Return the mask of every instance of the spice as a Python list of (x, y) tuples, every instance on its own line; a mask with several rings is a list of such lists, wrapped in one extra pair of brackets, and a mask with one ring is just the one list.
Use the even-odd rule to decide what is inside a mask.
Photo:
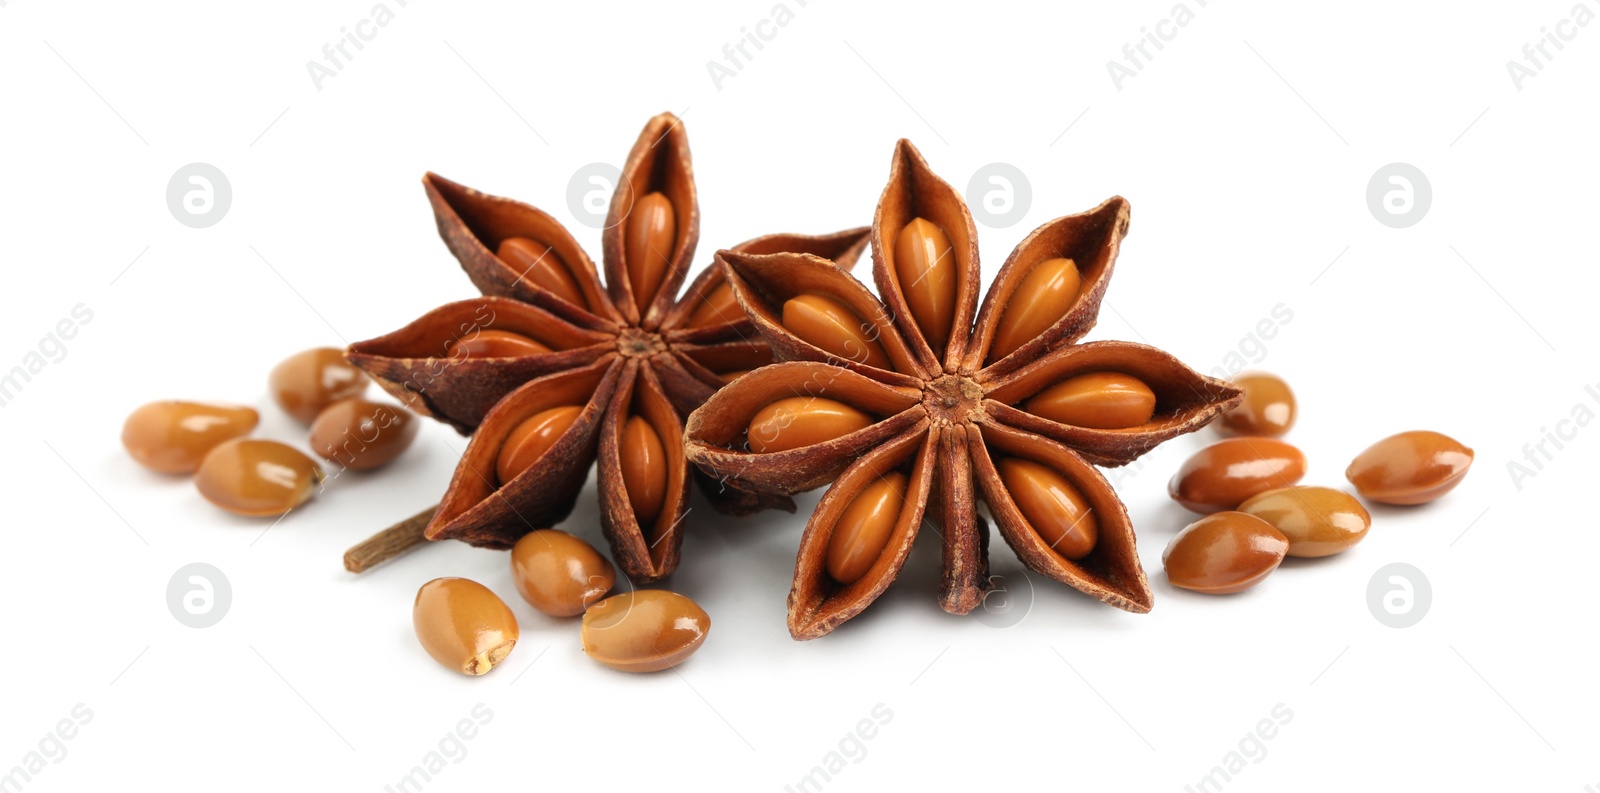
[(417, 638), (429, 655), (446, 668), (468, 675), (484, 675), (508, 656), (518, 640), (519, 630), (515, 616), (502, 600), (484, 585), (465, 578), (445, 577), (429, 581), (419, 589), (413, 605), (413, 623)]
[[(981, 306), (975, 227), (960, 195), (932, 172), (910, 142), (900, 141), (875, 217), (871, 238), (879, 300), (847, 273), (812, 255), (719, 251), (717, 258), (737, 299), (782, 363), (754, 370), (722, 389), (689, 417), (688, 456), (706, 471), (756, 489), (789, 494), (833, 483), (806, 525), (789, 602), (788, 629), (799, 640), (824, 635), (871, 604), (898, 574), (929, 510), (937, 516), (945, 546), (941, 607), (952, 613), (969, 613), (987, 590), (987, 528), (975, 506), (985, 499), (1004, 537), (1028, 567), (1131, 612), (1147, 612), (1152, 602), (1125, 508), (1094, 465), (1123, 465), (1167, 439), (1197, 429), (1238, 400), (1238, 389), (1196, 373), (1159, 349), (1125, 342), (1076, 343), (1094, 324), (1128, 220), (1128, 202), (1116, 197), (1087, 212), (1050, 221), (1024, 239), (1005, 264)], [(1115, 430), (1069, 424), (1030, 412), (1030, 401), (1051, 387), (1087, 374), (1117, 372), (1149, 389), (1154, 405), (1143, 423)], [(831, 323), (795, 320), (794, 301), (825, 307)], [(1108, 404), (1125, 399), (1120, 392), (1083, 412), (1140, 416)]]
[(581, 640), (585, 653), (601, 664), (625, 672), (650, 672), (663, 670), (681, 664), (703, 644), (710, 628), (710, 618), (700, 606), (685, 596), (662, 590), (641, 590), (613, 596), (593, 605), (583, 614)]
[(1261, 518), (1235, 511), (1222, 511), (1204, 517), (1190, 524), (1174, 537), (1163, 554), (1163, 563), (1170, 582), (1175, 586), (1208, 594), (1231, 594), (1253, 587), (1277, 569), (1288, 551), (1289, 541), (1280, 532)]
[[(352, 345), (348, 357), (414, 410), (474, 435), (426, 531), (427, 539), (457, 539), (485, 547), (508, 548), (533, 527), (554, 525), (569, 514), (596, 460), (602, 524), (617, 565), (636, 582), (657, 581), (678, 565), (691, 476), (682, 452), (682, 418), (731, 377), (771, 361), (771, 354), (740, 311), (730, 317), (722, 273), (714, 267), (696, 279), (678, 300), (699, 236), (699, 214), (687, 136), (679, 119), (665, 113), (648, 122), (624, 165), (603, 235), (605, 283), (588, 255), (553, 217), (522, 203), (481, 193), (430, 173), (423, 181), (444, 240), (484, 297), (443, 305), (396, 332)], [(854, 262), (865, 243), (865, 228), (827, 236), (775, 235), (747, 241), (739, 248), (756, 252), (803, 251)], [(790, 500), (700, 480), (716, 508), (738, 515), (770, 507), (794, 509)], [(403, 543), (384, 542), (367, 549), (402, 549)], [(360, 559), (363, 568), (382, 559)]]
[(1409, 431), (1388, 437), (1376, 443), (1357, 456), (1347, 469), (1346, 476), (1362, 496), (1376, 502), (1400, 505), (1412, 505), (1430, 502), (1444, 496), (1464, 479), (1474, 459), (1474, 451), (1448, 436), (1433, 431)]
[(125, 421), (121, 436), (123, 446), (138, 463), (154, 471), (170, 474), (190, 474), (196, 471), (206, 454), (222, 442), (249, 434), (259, 423), (259, 414), (254, 409), (243, 406), (175, 400), (148, 403), (135, 410)]
[(1299, 449), (1285, 442), (1266, 438), (1235, 438), (1211, 444), (1188, 458), (1169, 482), (1169, 496), (1194, 512), (1207, 513), (1236, 509), (1242, 502), (1264, 491), (1295, 485), (1305, 474), (1306, 459)]
[(343, 351), (333, 348), (317, 348), (295, 354), (276, 365), (269, 374), (269, 390), (276, 402), (294, 418), (304, 424), (310, 424), (322, 410), (339, 400), (360, 396), (367, 388), (369, 380), (363, 372), (346, 361)]
[(320, 466), (308, 456), (289, 446), (275, 441), (240, 438), (222, 443), (207, 454), (195, 475), (195, 484), (202, 496), (215, 505), (235, 514), (256, 517), (281, 515), (302, 504), (312, 496), (324, 476)]

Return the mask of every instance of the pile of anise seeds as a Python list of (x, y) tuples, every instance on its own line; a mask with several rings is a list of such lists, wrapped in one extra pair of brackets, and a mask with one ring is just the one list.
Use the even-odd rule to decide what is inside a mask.
[[(195, 486), (205, 499), (228, 512), (251, 517), (280, 516), (308, 501), (328, 476), (320, 464), (293, 447), (278, 441), (250, 438), (261, 417), (255, 409), (240, 405), (167, 399), (141, 406), (126, 419), (121, 436), (124, 448), (140, 464), (158, 473), (194, 476)], [(343, 470), (368, 471), (388, 465), (410, 446), (419, 428), (415, 416), (401, 406), (363, 399), (371, 380), (345, 360), (342, 349), (316, 348), (290, 356), (272, 369), (267, 380), (272, 398), (286, 413), (309, 428), (308, 446), (319, 456)]]
[[(1245, 373), (1234, 381), (1245, 393), (1242, 403), (1221, 416), (1215, 426), (1224, 434), (1236, 436), (1210, 445), (1189, 458), (1169, 483), (1169, 495), (1186, 508), (1206, 515), (1183, 529), (1169, 544), (1162, 559), (1172, 585), (1206, 594), (1230, 594), (1254, 587), (1276, 570), (1285, 557), (1323, 557), (1343, 552), (1365, 538), (1371, 525), (1371, 515), (1353, 495), (1333, 488), (1297, 485), (1307, 469), (1301, 450), (1276, 438), (1287, 433), (1297, 419), (1297, 402), (1287, 383), (1271, 373)], [(1428, 503), (1451, 491), (1465, 476), (1473, 460), (1473, 451), (1440, 432), (1408, 431), (1380, 440), (1355, 458), (1345, 475), (1361, 496), (1376, 503), (1407, 505)]]

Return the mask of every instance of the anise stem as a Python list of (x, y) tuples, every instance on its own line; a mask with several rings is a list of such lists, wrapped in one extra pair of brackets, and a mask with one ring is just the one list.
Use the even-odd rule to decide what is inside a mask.
[(375, 534), (347, 550), (343, 558), (345, 569), (352, 573), (360, 573), (391, 559), (409, 552), (412, 548), (427, 541), (424, 531), (438, 508), (434, 505)]

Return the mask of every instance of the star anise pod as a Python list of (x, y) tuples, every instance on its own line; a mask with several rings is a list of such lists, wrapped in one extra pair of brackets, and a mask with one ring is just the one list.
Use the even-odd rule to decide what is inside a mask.
[[(708, 268), (677, 301), (697, 243), (699, 218), (688, 140), (678, 118), (666, 113), (649, 120), (625, 162), (603, 231), (604, 285), (592, 260), (560, 222), (532, 206), (476, 191), (430, 173), (423, 179), (442, 238), (484, 296), (442, 305), (393, 333), (351, 345), (347, 357), (410, 407), (472, 436), (442, 500), (424, 528), (426, 540), (457, 539), (485, 547), (508, 548), (528, 531), (553, 525), (568, 516), (596, 459), (602, 524), (618, 565), (637, 582), (653, 581), (672, 573), (678, 562), (691, 472), (682, 451), (683, 418), (729, 379), (771, 361), (770, 350), (737, 306), (718, 268)], [(749, 252), (807, 252), (851, 264), (865, 246), (866, 228), (826, 236), (770, 235), (736, 246)], [(794, 509), (787, 497), (747, 492), (701, 479), (717, 508), (737, 515), (773, 507)]]
[(1202, 376), (1160, 349), (1121, 341), (1076, 342), (1094, 325), (1129, 218), (1129, 203), (1117, 196), (1087, 212), (1051, 220), (1027, 236), (1004, 263), (980, 309), (979, 253), (972, 217), (958, 193), (932, 172), (911, 143), (901, 140), (872, 225), (873, 274), (881, 301), (850, 275), (812, 254), (721, 251), (716, 255), (736, 296), (781, 362), (757, 370), (721, 390), (688, 418), (688, 457), (711, 474), (772, 492), (790, 494), (832, 483), (805, 528), (788, 605), (788, 628), (796, 639), (821, 637), (871, 604), (903, 566), (926, 512), (937, 519), (943, 534), (942, 608), (961, 615), (978, 606), (988, 586), (988, 525), (976, 510), (979, 499), (1025, 566), (1130, 612), (1147, 612), (1153, 603), (1125, 506), (1095, 466), (1122, 466), (1169, 438), (1196, 430), (1239, 401), (1242, 393), (1226, 383)]

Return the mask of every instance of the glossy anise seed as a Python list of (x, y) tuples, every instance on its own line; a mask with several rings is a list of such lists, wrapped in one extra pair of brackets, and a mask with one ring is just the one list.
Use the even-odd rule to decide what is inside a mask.
[(1154, 392), (1138, 378), (1116, 372), (1093, 372), (1072, 377), (1045, 389), (1025, 402), (1025, 409), (1032, 414), (1064, 424), (1094, 429), (1124, 429), (1138, 427), (1148, 423), (1153, 416), (1157, 401)]
[(500, 485), (504, 485), (535, 464), (563, 434), (567, 432), (582, 412), (582, 407), (569, 405), (551, 408), (540, 412), (520, 423), (507, 437), (497, 457), (496, 470)]
[(310, 445), (314, 453), (347, 469), (361, 471), (376, 469), (390, 463), (408, 448), (417, 434), (419, 426), (415, 416), (400, 406), (361, 399), (347, 399), (333, 404), (323, 411), (311, 425)]
[(1286, 554), (1289, 543), (1282, 533), (1260, 518), (1240, 512), (1224, 511), (1206, 516), (1192, 523), (1175, 536), (1163, 554), (1163, 560), (1170, 582), (1175, 586), (1207, 594), (1230, 594), (1255, 586), (1279, 566)]
[(465, 578), (444, 577), (427, 582), (418, 590), (413, 609), (413, 624), (418, 640), (431, 657), (446, 668), (467, 675), (482, 675), (504, 660), (514, 648), (519, 636), (518, 624), (510, 608), (486, 586)]
[(650, 672), (662, 670), (682, 663), (702, 645), (710, 628), (710, 618), (699, 605), (685, 596), (662, 590), (639, 590), (613, 596), (593, 605), (584, 613), (581, 629), (581, 640), (585, 653), (600, 664), (625, 672)]
[(1370, 514), (1355, 497), (1342, 491), (1324, 487), (1297, 486), (1268, 491), (1255, 496), (1241, 504), (1238, 511), (1261, 518), (1279, 530), (1289, 540), (1288, 555), (1296, 557), (1320, 557), (1339, 553), (1353, 546), (1366, 536), (1371, 524)]
[(207, 454), (196, 473), (195, 484), (202, 496), (220, 508), (236, 514), (256, 517), (280, 515), (300, 505), (311, 497), (324, 475), (315, 461), (292, 447), (274, 441), (239, 438), (222, 443)]
[(870, 416), (842, 402), (818, 397), (790, 397), (775, 401), (760, 410), (750, 422), (747, 434), (748, 448), (755, 453), (768, 453), (785, 451), (828, 441), (865, 428), (874, 422)]
[(531, 239), (523, 237), (510, 237), (501, 242), (496, 251), (497, 257), (518, 273), (521, 278), (579, 307), (587, 307), (584, 298), (566, 263), (550, 247)]
[(694, 329), (732, 323), (746, 319), (746, 315), (738, 303), (731, 286), (724, 281), (706, 295), (690, 315), (685, 324), (686, 329)]
[(990, 361), (999, 360), (1033, 339), (1060, 320), (1074, 304), (1081, 288), (1081, 276), (1074, 261), (1066, 258), (1052, 258), (1035, 266), (1021, 282), (1011, 297), (998, 323), (988, 357)]
[(626, 258), (627, 272), (639, 312), (642, 316), (653, 301), (667, 273), (676, 242), (676, 216), (672, 204), (663, 194), (656, 192), (643, 196), (635, 205), (627, 220), (626, 235)]
[(892, 364), (878, 340), (876, 329), (838, 301), (823, 295), (803, 294), (784, 302), (782, 309), (782, 325), (798, 337), (839, 358), (888, 370)]
[(913, 219), (902, 229), (895, 242), (894, 270), (913, 319), (936, 354), (942, 355), (953, 323), (958, 282), (957, 267), (952, 246), (945, 231), (930, 221), (919, 217)]
[(1235, 438), (1221, 441), (1205, 447), (1186, 460), (1169, 483), (1169, 496), (1194, 512), (1207, 513), (1234, 510), (1247, 499), (1268, 490), (1293, 486), (1303, 477), (1306, 467), (1305, 457), (1299, 449), (1285, 442), (1266, 438)]
[(1412, 505), (1430, 502), (1448, 493), (1465, 477), (1474, 459), (1474, 451), (1449, 436), (1430, 431), (1407, 431), (1381, 440), (1359, 454), (1346, 470), (1347, 478), (1364, 498), (1382, 503), (1400, 505)]
[(360, 396), (365, 390), (369, 381), (367, 375), (346, 360), (343, 351), (332, 348), (316, 348), (299, 353), (284, 360), (272, 369), (269, 378), (269, 390), (277, 403), (288, 413), (303, 424), (310, 424), (322, 410), (332, 403), (342, 399)]
[(605, 596), (615, 583), (615, 568), (595, 548), (580, 538), (559, 530), (545, 529), (528, 533), (514, 545), (511, 555), (512, 569), (515, 586), (524, 600), (541, 612), (554, 617), (568, 617), (580, 615), (592, 604)]
[(660, 513), (665, 499), (668, 477), (668, 462), (664, 446), (657, 432), (643, 417), (633, 416), (628, 419), (623, 429), (619, 454), (623, 481), (638, 523), (642, 526), (649, 526)]
[(909, 479), (905, 473), (893, 471), (873, 483), (859, 493), (840, 517), (831, 534), (826, 562), (828, 573), (837, 582), (848, 585), (862, 578), (878, 559), (886, 546), (902, 508)]
[(1082, 559), (1092, 552), (1098, 540), (1098, 522), (1093, 509), (1081, 492), (1055, 471), (1039, 463), (1018, 458), (1006, 458), (997, 462), (996, 466), (1007, 490), (1029, 524), (1049, 548), (1069, 560)]
[(449, 357), (457, 359), (513, 358), (552, 352), (551, 348), (525, 335), (503, 330), (487, 329), (478, 331), (470, 338), (453, 339), (446, 348)]
[(1221, 415), (1216, 424), (1220, 432), (1231, 435), (1277, 437), (1284, 435), (1292, 426), (1296, 418), (1297, 404), (1293, 392), (1283, 379), (1268, 373), (1247, 373), (1234, 378), (1234, 384), (1245, 391), (1244, 400), (1237, 406)]
[(124, 424), (120, 440), (128, 452), (140, 465), (158, 472), (172, 474), (190, 474), (198, 468), (205, 455), (222, 442), (249, 434), (259, 422), (259, 414), (252, 407), (174, 400), (147, 403), (131, 413)]

